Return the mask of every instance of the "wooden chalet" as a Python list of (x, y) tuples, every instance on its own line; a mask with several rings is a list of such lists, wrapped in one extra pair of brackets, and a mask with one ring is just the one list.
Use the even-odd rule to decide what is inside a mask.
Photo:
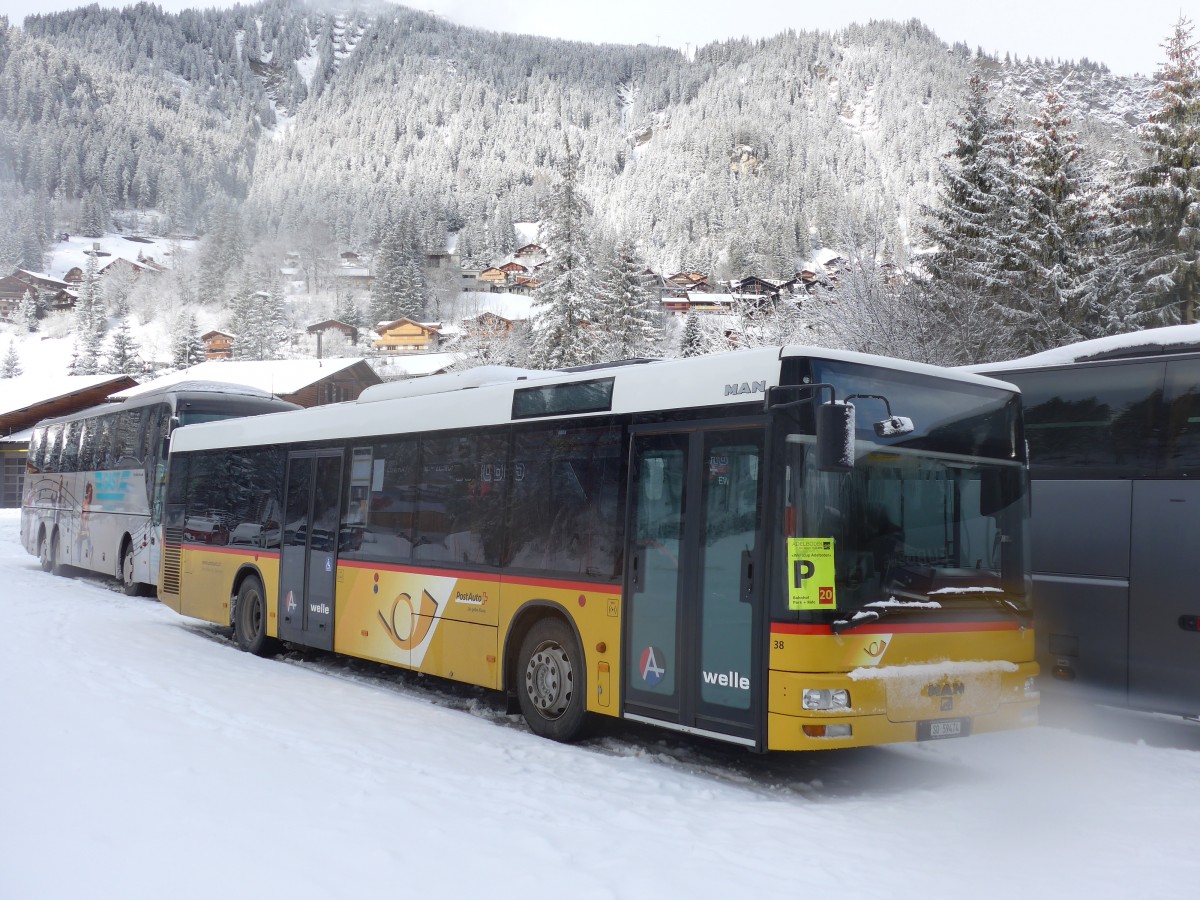
[(536, 243), (531, 243), (518, 248), (514, 253), (514, 257), (517, 259), (539, 256), (545, 257), (548, 254), (544, 247)]
[(780, 293), (780, 287), (778, 283), (753, 275), (751, 275), (731, 283), (730, 287), (733, 293), (748, 295), (778, 297)]
[(322, 335), (332, 332), (341, 334), (352, 344), (356, 343), (358, 338), (358, 329), (350, 324), (337, 320), (327, 320), (306, 327), (307, 334)]
[(529, 268), (515, 261), (509, 261), (498, 268), (503, 272), (507, 275), (505, 276), (514, 277), (518, 275), (523, 275), (529, 272)]
[(355, 400), (368, 387), (383, 381), (365, 360), (360, 360), (346, 367), (330, 371), (325, 375), (302, 387), (289, 393), (280, 394), (282, 399), (308, 407)]
[(30, 435), (33, 426), (42, 419), (71, 414), (101, 403), (114, 393), (134, 386), (138, 383), (128, 375), (109, 375), (91, 376), (61, 376), (54, 378), (30, 375), (0, 380), (0, 508), (15, 508), (21, 505), (22, 488)]
[(373, 277), (368, 267), (360, 265), (340, 265), (332, 268), (332, 274), (336, 282), (344, 287), (370, 289), (373, 283)]
[(493, 266), (483, 270), (478, 274), (478, 279), (486, 283), (493, 288), (505, 285), (508, 279), (508, 275), (503, 269)]
[(137, 262), (121, 257), (117, 257), (104, 264), (98, 271), (99, 275), (126, 274), (133, 276), (137, 276), (145, 272), (150, 271), (149, 267)]
[(381, 323), (375, 329), (380, 338), (374, 342), (374, 348), (383, 353), (395, 354), (406, 353), (423, 353), (435, 351), (439, 346), (441, 339), (441, 323), (420, 323), (404, 317), (393, 322)]
[(67, 282), (52, 278), (46, 275), (16, 268), (11, 274), (0, 278), (0, 321), (13, 321), (18, 307), (25, 296), (30, 295), (36, 298), (40, 291), (48, 296), (48, 311), (67, 310), (74, 308), (76, 296)]
[(233, 346), (236, 340), (236, 335), (214, 330), (200, 336), (205, 348), (205, 356), (207, 360), (228, 360), (232, 358), (233, 352)]
[(686, 291), (710, 291), (709, 277), (706, 273), (688, 272), (680, 271), (666, 278), (668, 289), (672, 287)]
[(494, 337), (502, 337), (511, 333), (516, 323), (514, 320), (489, 311), (463, 320), (463, 329), (470, 335), (487, 338)]

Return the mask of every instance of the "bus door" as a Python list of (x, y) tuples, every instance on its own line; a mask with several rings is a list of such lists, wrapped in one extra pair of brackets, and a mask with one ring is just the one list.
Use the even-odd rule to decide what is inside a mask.
[(1129, 595), (1129, 691), (1131, 704), (1191, 716), (1200, 715), (1200, 605), (1191, 564), (1200, 535), (1200, 482), (1173, 480), (1139, 480), (1133, 481)]
[(333, 633), (337, 547), (342, 473), (342, 451), (303, 451), (289, 453), (285, 492), (285, 513), (280, 562), (279, 638), (326, 650), (333, 649)]
[(760, 712), (765, 686), (762, 682), (762, 595), (765, 578), (761, 533), (764, 431), (762, 425), (654, 433), (633, 431), (625, 557), (624, 716), (751, 746), (760, 746)]

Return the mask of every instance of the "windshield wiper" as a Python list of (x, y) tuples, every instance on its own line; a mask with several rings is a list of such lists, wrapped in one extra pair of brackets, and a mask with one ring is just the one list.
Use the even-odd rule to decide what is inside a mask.
[[(891, 602), (874, 605), (870, 604), (854, 611), (849, 617), (836, 619), (830, 624), (832, 633), (837, 634), (865, 625), (873, 623), (894, 612), (915, 609), (943, 608), (941, 604), (935, 601), (931, 603), (900, 603), (891, 598)], [(1032, 620), (1032, 612), (1022, 607), (1007, 597), (982, 595), (985, 599), (995, 607), (1011, 614), (1025, 622)]]
[(1032, 620), (1032, 611), (1023, 607), (1007, 597), (1001, 596), (997, 597), (993, 596), (986, 597), (995, 607), (1011, 614), (1025, 622)]
[(870, 609), (864, 608), (855, 611), (850, 618), (836, 619), (829, 625), (833, 634), (838, 634), (856, 627), (878, 621), (891, 611), (890, 606)]

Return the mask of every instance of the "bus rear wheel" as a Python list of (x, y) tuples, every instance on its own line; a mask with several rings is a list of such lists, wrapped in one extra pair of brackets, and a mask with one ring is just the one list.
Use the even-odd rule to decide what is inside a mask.
[(571, 742), (583, 736), (586, 716), (585, 672), (583, 654), (571, 629), (560, 619), (548, 618), (540, 621), (532, 627), (522, 642), (519, 653), (517, 694), (521, 710), (532, 731), (540, 736), (563, 742)]
[(127, 540), (122, 551), (121, 574), (122, 590), (128, 596), (139, 596), (142, 592), (142, 584), (134, 578), (134, 554), (132, 542)]
[(38, 546), (38, 553), (39, 563), (42, 571), (49, 573), (54, 570), (54, 560), (52, 554), (51, 544), (49, 535), (44, 532), (40, 536)]
[(279, 643), (268, 636), (266, 627), (267, 613), (264, 591), (261, 581), (255, 576), (249, 576), (242, 582), (237, 595), (234, 614), (234, 637), (239, 648), (257, 656), (269, 656), (275, 653)]

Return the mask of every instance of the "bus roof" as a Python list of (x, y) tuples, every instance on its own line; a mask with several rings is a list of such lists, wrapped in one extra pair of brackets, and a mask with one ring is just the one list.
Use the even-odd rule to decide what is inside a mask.
[(535, 415), (543, 419), (577, 418), (584, 415), (623, 414), (683, 408), (718, 407), (743, 400), (749, 403), (763, 400), (766, 390), (779, 384), (781, 358), (802, 357), (844, 361), (1015, 392), (1014, 386), (966, 372), (864, 354), (810, 347), (791, 346), (752, 349), (692, 358), (649, 361), (639, 364), (616, 364), (573, 371), (486, 367), (368, 387), (357, 400), (292, 412), (186, 426), (174, 432), (173, 451), (341, 439), (422, 430), (434, 431), (514, 422), (514, 398), (518, 391), (611, 381), (611, 403), (601, 410), (594, 408)]
[(1200, 351), (1200, 324), (1188, 324), (1150, 329), (1074, 343), (1013, 360), (962, 367), (963, 370), (979, 374), (1000, 373), (1027, 369), (1070, 365), (1084, 362), (1123, 359), (1130, 359), (1169, 354)]
[(281, 411), (291, 411), (301, 409), (298, 405), (282, 400), (256, 388), (221, 383), (192, 381), (165, 385), (153, 391), (123, 398), (115, 395), (107, 401), (67, 415), (45, 419), (37, 423), (39, 427), (144, 407), (163, 402), (169, 397), (176, 402), (218, 396), (235, 397), (241, 400), (271, 401)]

